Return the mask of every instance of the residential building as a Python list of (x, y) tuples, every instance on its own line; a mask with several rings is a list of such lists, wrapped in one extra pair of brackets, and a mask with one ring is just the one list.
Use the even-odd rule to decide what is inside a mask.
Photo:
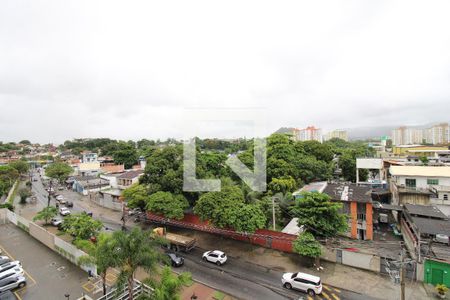
[(96, 162), (92, 162), (80, 163), (74, 168), (77, 175), (84, 176), (93, 176), (98, 175), (101, 171), (100, 163), (97, 160)]
[(125, 172), (118, 176), (117, 175), (117, 180), (118, 188), (121, 189), (125, 189), (129, 187), (134, 184), (139, 182), (139, 177), (140, 177), (144, 174), (143, 170), (131, 170)]
[(450, 215), (450, 166), (391, 166), (390, 168), (391, 180), (390, 185), (394, 204), (404, 204), (408, 203), (425, 205), (434, 204), (447, 215)]
[(424, 139), (423, 131), (422, 129), (412, 128), (404, 126), (402, 126), (392, 131), (392, 143), (394, 146), (401, 145), (422, 144)]
[(401, 221), (401, 227), (405, 244), (412, 258), (417, 261), (417, 278), (433, 285), (440, 284), (444, 284), (450, 287), (450, 249), (449, 245), (450, 227), (450, 220), (437, 207), (428, 205), (421, 205), (405, 204)]
[(98, 157), (97, 153), (89, 152), (83, 152), (82, 155), (82, 162), (85, 163), (97, 162), (98, 161)]
[(450, 135), (449, 124), (447, 123), (441, 123), (433, 126), (425, 131), (425, 139), (427, 143), (435, 145), (438, 144), (448, 144), (450, 141)]
[(309, 141), (314, 140), (320, 142), (322, 142), (322, 133), (321, 129), (317, 128), (316, 128), (313, 126), (309, 126), (309, 127), (302, 129), (298, 130), (297, 135), (297, 140), (300, 141)]
[(371, 192), (371, 188), (366, 186), (361, 186), (351, 183), (328, 183), (323, 192), (331, 197), (332, 200), (340, 202), (343, 205), (342, 212), (349, 216), (349, 231), (347, 235), (353, 239), (366, 240), (373, 240), (373, 210)]
[(324, 135), (323, 140), (325, 141), (329, 140), (333, 138), (337, 138), (341, 139), (345, 141), (348, 141), (348, 134), (346, 130), (338, 129), (339, 130), (334, 130)]
[(103, 207), (104, 207), (118, 211), (122, 211), (123, 209), (123, 202), (121, 198), (121, 195), (122, 191), (117, 189), (106, 189), (98, 192), (99, 193), (93, 194), (95, 195), (91, 200), (95, 202), (99, 205)]
[(106, 180), (95, 176), (76, 176), (71, 179), (70, 182), (72, 182), (72, 189), (75, 191), (80, 193), (84, 195), (88, 195), (90, 193), (97, 192), (103, 189), (107, 189), (111, 187), (110, 186), (109, 181)]
[(394, 146), (392, 150), (393, 155), (400, 157), (417, 156), (422, 156), (430, 158), (435, 158), (440, 156), (441, 155), (445, 155), (447, 151), (449, 151), (448, 147), (427, 146), (419, 145), (397, 145), (399, 146)]

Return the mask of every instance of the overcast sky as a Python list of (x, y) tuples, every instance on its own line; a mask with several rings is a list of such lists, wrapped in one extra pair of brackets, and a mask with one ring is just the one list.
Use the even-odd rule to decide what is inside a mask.
[[(124, 139), (182, 137), (189, 126), (185, 119), (187, 112), (197, 109), (254, 109), (266, 112), (267, 125), (257, 129), (258, 134), (267, 134), (283, 126), (305, 127), (312, 124), (327, 130), (362, 126), (411, 125), (450, 120), (450, 1), (302, 1), (220, 1), (103, 1), (0, 1), (0, 141), (16, 141), (27, 138), (34, 142), (58, 142), (79, 137), (107, 137)], [(225, 137), (251, 135), (248, 125), (241, 127), (224, 122), (213, 125), (197, 126), (199, 135)]]

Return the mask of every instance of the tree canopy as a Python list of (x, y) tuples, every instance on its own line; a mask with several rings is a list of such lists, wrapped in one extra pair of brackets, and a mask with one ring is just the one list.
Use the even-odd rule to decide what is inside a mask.
[(130, 187), (126, 189), (122, 192), (122, 196), (124, 197), (127, 202), (127, 206), (130, 208), (138, 208), (142, 210), (144, 210), (146, 207), (148, 201), (149, 195), (148, 189), (145, 185), (139, 184), (135, 184)]
[(33, 221), (42, 220), (44, 220), (45, 224), (47, 225), (51, 219), (57, 215), (58, 211), (56, 207), (52, 206), (49, 206), (44, 208), (40, 211), (33, 217)]
[(45, 174), (49, 177), (57, 180), (61, 183), (63, 183), (69, 176), (73, 171), (72, 166), (71, 168), (68, 164), (61, 162), (56, 162), (47, 166), (45, 170)]
[(68, 216), (64, 218), (63, 224), (62, 226), (64, 231), (75, 237), (75, 239), (88, 239), (93, 236), (96, 236), (102, 228), (103, 226), (102, 222), (94, 219), (88, 215), (84, 212), (80, 213), (74, 214)]
[(183, 195), (177, 195), (173, 196), (170, 192), (157, 192), (153, 194), (148, 198), (146, 209), (150, 211), (156, 213), (161, 214), (168, 218), (182, 219), (184, 216), (184, 210), (189, 207), (189, 203)]
[(331, 198), (326, 194), (315, 192), (302, 192), (299, 198), (295, 199), (294, 205), (291, 209), (291, 213), (293, 217), (297, 217), (299, 226), (304, 225), (308, 231), (313, 232), (315, 236), (333, 237), (346, 231), (348, 226), (347, 223), (347, 216), (340, 213), (342, 207), (341, 203), (331, 201)]

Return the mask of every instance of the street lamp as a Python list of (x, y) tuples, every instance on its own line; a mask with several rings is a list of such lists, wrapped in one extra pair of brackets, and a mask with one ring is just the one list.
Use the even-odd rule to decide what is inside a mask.
[(71, 299), (70, 298), (70, 294), (67, 293), (63, 296), (65, 296), (67, 300)]

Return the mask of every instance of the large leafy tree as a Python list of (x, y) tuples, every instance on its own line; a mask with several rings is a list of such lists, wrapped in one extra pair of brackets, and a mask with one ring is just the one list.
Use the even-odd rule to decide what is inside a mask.
[(140, 184), (135, 184), (130, 187), (124, 190), (122, 194), (123, 198), (124, 197), (127, 202), (127, 206), (130, 208), (139, 208), (143, 211), (145, 209), (148, 202), (149, 196), (148, 188), (144, 185)]
[(42, 220), (44, 220), (46, 226), (48, 224), (49, 220), (50, 220), (57, 215), (58, 212), (56, 207), (52, 206), (49, 206), (44, 208), (40, 211), (33, 217), (33, 221)]
[(284, 194), (288, 192), (293, 192), (296, 188), (297, 186), (296, 181), (290, 176), (286, 176), (288, 177), (276, 178), (272, 178), (272, 180), (268, 185), (268, 190), (273, 194), (280, 193)]
[(17, 170), (20, 174), (24, 174), (28, 172), (29, 168), (29, 165), (26, 161), (22, 160), (16, 160), (18, 161), (14, 161), (10, 163), (9, 162), (9, 167), (10, 166)]
[(322, 253), (321, 245), (315, 238), (313, 234), (309, 232), (303, 232), (293, 243), (293, 251), (301, 255), (315, 259), (317, 269), (320, 265), (320, 257)]
[(78, 263), (82, 265), (89, 265), (96, 266), (98, 273), (102, 279), (103, 295), (107, 294), (106, 293), (106, 277), (108, 269), (115, 266), (116, 262), (117, 249), (115, 247), (114, 241), (111, 235), (103, 233), (98, 236), (96, 244), (89, 242), (91, 246), (88, 251), (88, 255), (79, 258)]
[(9, 189), (13, 186), (14, 182), (19, 178), (19, 172), (14, 168), (8, 165), (4, 166), (0, 166), (0, 196), (4, 195), (4, 194), (8, 193)]
[(174, 195), (168, 192), (160, 192), (153, 193), (150, 197), (149, 196), (146, 208), (150, 211), (161, 214), (168, 218), (182, 219), (184, 216), (184, 210), (189, 207), (189, 203), (183, 195)]
[(231, 227), (241, 232), (253, 232), (257, 229), (265, 227), (266, 221), (266, 217), (260, 205), (250, 204), (244, 204), (244, 196), (241, 189), (237, 186), (229, 185), (222, 188), (221, 192), (209, 192), (202, 195), (197, 202), (194, 208), (194, 212), (203, 220), (209, 220), (215, 225), (219, 227)]
[(63, 230), (76, 238), (74, 239), (87, 239), (93, 236), (96, 236), (102, 228), (103, 224), (99, 221), (94, 219), (88, 215), (84, 212), (77, 214), (73, 214), (66, 217), (63, 222)]
[(73, 171), (72, 167), (71, 167), (67, 164), (63, 162), (56, 162), (47, 166), (45, 170), (45, 174), (49, 177), (57, 180), (61, 183), (63, 183), (69, 176)]
[(117, 147), (112, 153), (115, 163), (120, 164), (124, 164), (125, 168), (130, 168), (135, 164), (137, 163), (138, 159), (138, 155), (137, 150), (134, 144), (134, 143), (120, 141), (117, 145)]
[(309, 231), (314, 233), (316, 236), (333, 237), (346, 231), (348, 226), (347, 223), (347, 216), (339, 212), (342, 207), (341, 203), (331, 201), (331, 198), (326, 194), (315, 192), (303, 192), (299, 198), (295, 199), (294, 205), (291, 209), (291, 213), (293, 217), (297, 217), (299, 226), (304, 225)]
[(120, 272), (118, 279), (118, 285), (119, 287), (127, 284), (130, 300), (134, 299), (133, 293), (132, 293), (134, 285), (134, 276), (137, 269), (141, 268), (149, 273), (155, 273), (159, 264), (159, 263), (165, 260), (164, 254), (159, 250), (163, 242), (153, 236), (147, 231), (143, 231), (139, 228), (135, 227), (129, 232), (117, 231), (112, 234), (113, 243), (113, 247), (118, 250), (115, 256), (115, 267), (119, 268)]

